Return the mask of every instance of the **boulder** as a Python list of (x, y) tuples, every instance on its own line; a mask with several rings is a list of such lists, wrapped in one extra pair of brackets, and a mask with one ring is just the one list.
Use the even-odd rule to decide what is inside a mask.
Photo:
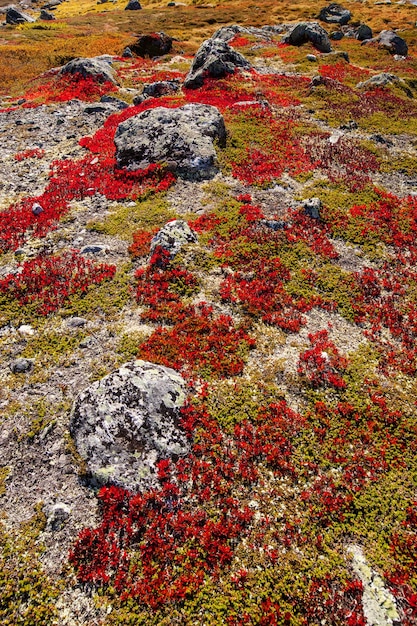
[(129, 45), (131, 52), (141, 57), (148, 57), (152, 58), (161, 56), (169, 53), (172, 48), (173, 39), (169, 36), (162, 32), (157, 32), (159, 33), (144, 34), (138, 37), (137, 41)]
[(189, 450), (189, 444), (185, 435), (179, 426), (179, 412), (186, 399), (186, 386), (182, 377), (172, 369), (139, 360), (125, 364), (113, 373), (94, 383), (79, 395), (73, 406), (70, 419), (70, 432), (81, 458), (86, 462), (93, 485), (112, 484), (134, 491), (156, 487), (158, 483), (156, 464), (160, 459), (185, 455)]
[(41, 9), (41, 10), (39, 18), (40, 20), (47, 21), (55, 20), (56, 19), (54, 15), (48, 11), (44, 9)]
[(116, 97), (106, 94), (102, 96), (101, 95), (100, 102), (105, 103), (112, 104), (116, 109), (121, 110), (127, 109), (129, 105), (124, 101), (117, 98)]
[(30, 372), (32, 370), (34, 363), (33, 359), (22, 358), (18, 358), (18, 359), (14, 361), (10, 364), (10, 368), (13, 374), (17, 374)]
[(304, 43), (311, 42), (315, 48), (321, 52), (328, 53), (332, 51), (330, 40), (326, 31), (316, 22), (302, 22), (293, 26), (282, 38), (282, 42), (297, 46), (303, 45)]
[(35, 19), (19, 10), (12, 6), (6, 9), (6, 23), (8, 24), (15, 25), (24, 23), (29, 22), (35, 22)]
[(126, 7), (125, 6), (125, 10), (141, 10), (142, 8), (138, 0), (129, 0), (129, 1)]
[(340, 5), (336, 3), (332, 3), (327, 6), (321, 9), (318, 18), (322, 21), (335, 24), (344, 25), (350, 21), (351, 17), (351, 12)]
[(202, 104), (189, 104), (175, 109), (160, 107), (147, 110), (121, 123), (116, 130), (115, 138), (117, 163), (119, 167), (126, 167), (131, 170), (143, 169), (154, 163), (164, 163), (173, 171), (184, 178), (197, 179), (211, 178), (217, 173), (214, 141), (218, 140), (221, 146), (225, 144), (226, 134), (223, 117), (215, 107)]
[(364, 89), (368, 90), (373, 88), (384, 87), (392, 85), (401, 88), (410, 98), (413, 95), (411, 91), (404, 80), (395, 75), (390, 73), (383, 72), (375, 75), (363, 82), (361, 82), (356, 85), (357, 89)]
[(148, 97), (161, 97), (161, 96), (174, 93), (179, 90), (180, 86), (178, 80), (168, 80), (166, 81), (159, 81), (149, 84), (145, 85), (143, 92), (143, 96)]
[(383, 30), (375, 40), (379, 43), (379, 47), (386, 49), (392, 54), (406, 57), (408, 53), (408, 47), (406, 42), (392, 30)]
[(78, 74), (86, 78), (90, 77), (100, 83), (109, 82), (116, 83), (113, 71), (110, 63), (106, 58), (94, 57), (92, 58), (77, 58), (70, 61), (60, 69), (60, 75), (74, 74)]
[(305, 214), (314, 219), (320, 219), (320, 211), (322, 208), (322, 204), (321, 200), (317, 197), (313, 197), (305, 200), (303, 205), (304, 207)]
[(342, 39), (346, 35), (344, 35), (343, 31), (339, 30), (332, 32), (329, 36), (330, 39), (334, 41), (338, 41)]
[(164, 225), (152, 239), (150, 249), (152, 255), (155, 252), (156, 248), (160, 248), (169, 253), (170, 259), (173, 259), (186, 243), (197, 243), (197, 235), (184, 220), (174, 220)]
[(356, 39), (360, 41), (364, 41), (370, 39), (372, 39), (373, 35), (372, 29), (367, 25), (365, 24), (360, 24), (360, 26), (356, 29), (356, 33), (355, 35)]
[(228, 74), (233, 74), (237, 68), (250, 69), (251, 65), (240, 53), (236, 51), (225, 42), (220, 39), (210, 39), (203, 42), (196, 54), (191, 68), (184, 82), (184, 87), (189, 88), (197, 88), (202, 86), (206, 77), (216, 78), (220, 78), (224, 77)]

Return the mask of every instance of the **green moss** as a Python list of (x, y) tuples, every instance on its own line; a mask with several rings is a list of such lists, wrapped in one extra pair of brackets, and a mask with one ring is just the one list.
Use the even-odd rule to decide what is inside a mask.
[(126, 204), (117, 206), (103, 221), (92, 221), (87, 224), (87, 228), (92, 231), (118, 237), (130, 241), (133, 234), (138, 228), (149, 230), (162, 227), (166, 222), (175, 218), (176, 214), (170, 207), (164, 194), (156, 194), (137, 201), (133, 207)]
[(44, 431), (47, 429), (49, 430), (54, 427), (57, 421), (64, 419), (68, 414), (71, 406), (71, 401), (69, 400), (51, 403), (42, 398), (30, 405), (23, 413), (29, 420), (29, 428), (20, 439), (26, 438), (32, 441)]
[(122, 357), (124, 361), (135, 359), (137, 356), (139, 346), (150, 336), (138, 331), (134, 331), (122, 334), (120, 338), (118, 343), (117, 350)]
[[(387, 134), (402, 134), (417, 135), (417, 118), (406, 118), (406, 119), (389, 115), (385, 112), (380, 111), (365, 117), (360, 118), (357, 120), (360, 128), (368, 132), (377, 132)], [(404, 106), (406, 106), (406, 101), (404, 101)]]
[(0, 468), (0, 497), (6, 494), (6, 481), (8, 476), (10, 472), (10, 468), (5, 466)]
[(71, 354), (79, 345), (81, 341), (86, 335), (85, 331), (79, 330), (74, 334), (52, 331), (45, 328), (37, 334), (27, 339), (26, 346), (20, 355), (22, 358), (35, 359), (36, 368), (60, 364), (65, 365), (65, 357)]

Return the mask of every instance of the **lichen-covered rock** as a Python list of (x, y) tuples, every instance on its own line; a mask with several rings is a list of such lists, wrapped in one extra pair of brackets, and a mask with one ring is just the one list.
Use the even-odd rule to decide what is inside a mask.
[(148, 97), (160, 97), (164, 95), (172, 94), (179, 90), (180, 86), (178, 80), (173, 80), (159, 81), (145, 85), (143, 92), (143, 96)]
[(63, 66), (60, 71), (60, 75), (73, 74), (78, 74), (86, 78), (92, 77), (96, 81), (101, 83), (108, 82), (116, 83), (115, 77), (109, 60), (106, 58), (94, 57), (92, 58), (77, 58), (72, 60)]
[(28, 22), (34, 22), (35, 19), (19, 10), (12, 6), (7, 8), (6, 13), (6, 23), (12, 25), (22, 24)]
[(133, 491), (150, 488), (157, 485), (156, 463), (162, 458), (174, 457), (186, 454), (190, 448), (185, 435), (179, 426), (179, 412), (185, 401), (186, 389), (184, 380), (177, 372), (169, 368), (138, 360), (125, 364), (116, 371), (93, 384), (78, 396), (73, 406), (70, 422), (70, 430), (79, 454), (88, 466), (94, 484), (114, 484)]
[(200, 47), (196, 54), (191, 68), (184, 82), (184, 87), (189, 88), (197, 88), (202, 86), (206, 77), (217, 78), (225, 77), (226, 75), (234, 73), (237, 68), (250, 69), (251, 65), (240, 53), (236, 51), (225, 42), (220, 39), (207, 39)]
[(320, 52), (327, 53), (332, 51), (330, 40), (326, 31), (316, 22), (300, 22), (292, 27), (282, 38), (282, 42), (292, 45), (299, 46), (310, 41)]
[(407, 56), (408, 52), (408, 48), (407, 44), (404, 39), (403, 39), (392, 30), (383, 30), (376, 39), (379, 44), (379, 46), (387, 50), (392, 54), (402, 56)]
[(341, 25), (345, 25), (350, 21), (351, 17), (351, 12), (340, 5), (336, 3), (331, 3), (331, 4), (321, 9), (319, 15), (319, 19), (327, 23), (333, 23)]
[(171, 260), (179, 252), (184, 244), (197, 242), (197, 235), (184, 220), (174, 220), (164, 225), (152, 239), (150, 249), (152, 254), (154, 253), (156, 248), (161, 248), (169, 253)]
[(144, 111), (119, 125), (115, 135), (117, 165), (133, 170), (144, 169), (153, 163), (162, 163), (167, 165), (170, 170), (185, 178), (208, 179), (217, 173), (214, 141), (218, 140), (220, 145), (224, 145), (226, 136), (224, 121), (217, 108), (201, 104), (188, 104), (175, 109), (160, 107)]
[(398, 87), (406, 93), (408, 97), (412, 97), (413, 94), (403, 79), (395, 75), (390, 73), (382, 72), (371, 77), (365, 81), (361, 82), (356, 85), (357, 89), (363, 89), (367, 90), (375, 88), (390, 86)]

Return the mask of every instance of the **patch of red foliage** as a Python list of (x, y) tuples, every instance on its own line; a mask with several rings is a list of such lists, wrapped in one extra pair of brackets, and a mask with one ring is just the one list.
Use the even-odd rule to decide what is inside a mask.
[(324, 64), (320, 65), (319, 72), (321, 76), (344, 83), (348, 80), (356, 82), (365, 81), (370, 75), (370, 71), (366, 69), (355, 66), (345, 62), (339, 62), (337, 63), (328, 65)]
[(98, 284), (113, 277), (116, 270), (116, 266), (105, 264), (96, 264), (80, 255), (76, 250), (61, 255), (41, 256), (23, 263), (17, 273), (10, 274), (0, 280), (0, 292), (8, 297), (16, 299), (21, 305), (34, 304), (38, 314), (46, 315), (58, 309), (69, 298), (76, 293), (85, 293), (92, 284)]
[(46, 104), (57, 102), (64, 102), (75, 99), (89, 102), (98, 100), (102, 96), (117, 89), (117, 88), (112, 82), (108, 81), (100, 83), (92, 77), (85, 77), (81, 74), (77, 73), (75, 74), (65, 74), (53, 78), (47, 82), (27, 91), (24, 96), (29, 103), (39, 101)]
[(35, 148), (31, 149), (27, 149), (18, 153), (14, 154), (14, 159), (19, 162), (29, 158), (41, 158), (45, 155), (45, 151), (42, 149), (38, 148)]

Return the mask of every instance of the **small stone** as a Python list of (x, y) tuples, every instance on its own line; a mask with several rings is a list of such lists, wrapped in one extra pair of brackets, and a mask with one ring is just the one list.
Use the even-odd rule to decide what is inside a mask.
[(87, 324), (87, 320), (85, 318), (79, 317), (71, 317), (66, 320), (66, 325), (70, 328), (77, 328), (85, 326)]
[(10, 368), (12, 372), (12, 373), (16, 374), (25, 373), (29, 372), (32, 368), (34, 363), (33, 359), (20, 358), (10, 364)]
[(107, 248), (103, 245), (97, 244), (95, 245), (93, 244), (85, 246), (81, 251), (81, 254), (99, 254), (107, 251)]
[(32, 206), (32, 213), (36, 216), (40, 215), (44, 210), (42, 206), (39, 203), (35, 202)]
[(122, 57), (125, 58), (132, 58), (133, 56), (133, 54), (130, 48), (128, 46), (126, 46), (122, 53)]
[(331, 33), (329, 36), (330, 39), (336, 41), (343, 39), (344, 35), (344, 33), (340, 30), (339, 30)]
[(35, 331), (31, 325), (22, 325), (18, 328), (18, 332), (19, 332), (23, 335), (33, 336), (35, 333)]
[(150, 251), (152, 255), (157, 247), (169, 253), (171, 259), (173, 259), (183, 246), (188, 243), (193, 243), (197, 242), (197, 238), (196, 234), (184, 220), (174, 220), (169, 222), (162, 228), (158, 232), (151, 241)]
[(322, 203), (320, 199), (316, 197), (314, 197), (304, 201), (304, 210), (306, 214), (310, 217), (314, 219), (320, 219), (320, 211), (322, 207)]
[(312, 62), (317, 62), (317, 56), (312, 54), (309, 54), (306, 56), (307, 60), (308, 60)]
[(138, 0), (130, 0), (125, 8), (125, 10), (141, 10), (142, 8)]
[(41, 13), (40, 14), (39, 19), (45, 21), (51, 21), (56, 19), (54, 15), (48, 11), (44, 9), (41, 9)]
[(70, 515), (71, 511), (70, 507), (64, 503), (60, 502), (48, 507), (44, 507), (44, 512), (47, 517), (47, 529), (53, 531), (57, 531), (61, 530)]

